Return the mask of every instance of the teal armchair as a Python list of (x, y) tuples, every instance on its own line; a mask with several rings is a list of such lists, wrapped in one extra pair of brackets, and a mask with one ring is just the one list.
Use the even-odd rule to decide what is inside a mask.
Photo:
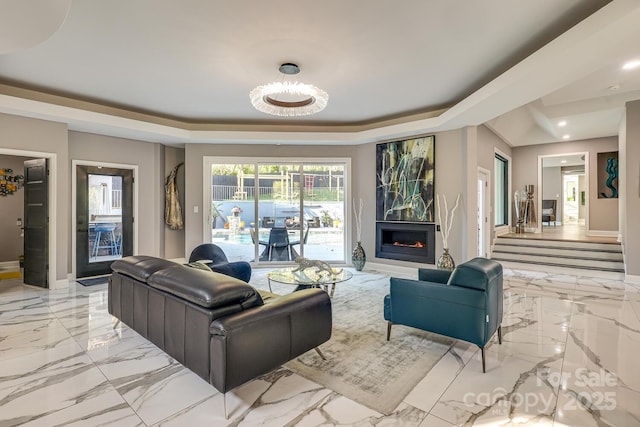
[(387, 341), (390, 337), (392, 324), (398, 324), (408, 326), (469, 342), (477, 345), (481, 348), (483, 373), (485, 370), (485, 345), (497, 331), (500, 345), (502, 341), (501, 325), (503, 312), (503, 279), (502, 266), (498, 262), (484, 258), (475, 258), (460, 265), (452, 272), (429, 269), (419, 269), (418, 280), (390, 278), (390, 292), (384, 299), (384, 318), (388, 321)]

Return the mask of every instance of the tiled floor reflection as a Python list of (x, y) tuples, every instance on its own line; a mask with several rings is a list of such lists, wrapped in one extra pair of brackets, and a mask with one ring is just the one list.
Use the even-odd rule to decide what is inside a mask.
[[(0, 280), (0, 426), (51, 426), (55, 425), (92, 426), (256, 426), (450, 426), (455, 425), (640, 426), (640, 370), (636, 361), (640, 346), (640, 288), (615, 280), (506, 269), (502, 346), (494, 338), (487, 350), (487, 374), (482, 374), (478, 348), (459, 341), (407, 396), (393, 414), (385, 416), (283, 368), (248, 383), (227, 394), (226, 402), (229, 419), (225, 421), (222, 394), (124, 325), (116, 324), (108, 313), (106, 284), (86, 288), (71, 282), (68, 289), (48, 291), (26, 286), (14, 280)], [(372, 286), (388, 286), (388, 282), (378, 280), (380, 272), (357, 273), (352, 281), (370, 282)], [(265, 271), (255, 271), (252, 285), (266, 289)]]

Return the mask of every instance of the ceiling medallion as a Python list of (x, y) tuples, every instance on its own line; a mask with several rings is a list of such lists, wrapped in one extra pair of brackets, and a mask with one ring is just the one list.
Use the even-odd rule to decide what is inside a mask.
[(271, 83), (254, 88), (250, 93), (250, 99), (252, 104), (257, 110), (268, 114), (287, 117), (311, 115), (320, 112), (326, 107), (328, 100), (328, 94), (324, 91), (312, 85), (302, 83), (295, 81), (284, 81), (284, 77), (288, 75), (294, 75), (300, 72), (299, 68), (296, 64), (288, 63), (280, 65), (279, 70), (283, 75), (283, 81)]

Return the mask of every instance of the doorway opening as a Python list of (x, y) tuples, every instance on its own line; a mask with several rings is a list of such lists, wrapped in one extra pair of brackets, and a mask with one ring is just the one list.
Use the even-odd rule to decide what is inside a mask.
[(478, 235), (477, 256), (489, 258), (490, 246), (490, 225), (489, 221), (490, 215), (490, 193), (488, 189), (490, 188), (490, 171), (483, 168), (478, 168), (477, 189), (478, 195), (477, 193), (478, 208), (477, 206)]
[(540, 156), (539, 161), (540, 191), (538, 195), (539, 229), (542, 234), (543, 238), (551, 238), (559, 240), (586, 240), (588, 225), (588, 208), (589, 204), (588, 191), (588, 153), (570, 153), (560, 155)]
[(288, 160), (265, 158), (206, 157), (204, 167), (204, 205), (211, 208), (204, 219), (204, 241), (218, 245), (232, 261), (245, 261), (260, 264), (292, 264), (298, 256), (330, 262), (346, 263), (349, 224), (348, 195), (348, 181), (350, 165), (347, 159), (327, 159), (317, 158)]
[(104, 275), (111, 273), (110, 265), (113, 261), (134, 254), (134, 169), (127, 167), (115, 167), (116, 165), (75, 164), (75, 176), (73, 192), (74, 200), (74, 217), (76, 221), (74, 231), (75, 277), (79, 278)]
[[(0, 148), (0, 154), (10, 156), (15, 156), (34, 159), (46, 159), (47, 166), (48, 182), (45, 186), (46, 195), (48, 202), (48, 206), (46, 209), (48, 216), (48, 222), (51, 226), (47, 227), (45, 244), (46, 250), (46, 256), (40, 261), (44, 267), (39, 268), (39, 283), (35, 285), (53, 289), (54, 288), (66, 286), (67, 279), (57, 281), (57, 242), (56, 238), (57, 210), (57, 155), (53, 153), (42, 152), (4, 148)], [(26, 225), (28, 220), (26, 211), (22, 220), (22, 224)]]

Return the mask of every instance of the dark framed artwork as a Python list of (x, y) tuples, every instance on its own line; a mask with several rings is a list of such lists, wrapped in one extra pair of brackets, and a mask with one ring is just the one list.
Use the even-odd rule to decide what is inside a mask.
[(618, 151), (606, 152), (597, 153), (597, 174), (598, 198), (618, 198)]
[(435, 135), (421, 137), (392, 142), (378, 144), (376, 154), (376, 169), (377, 173), (376, 192), (376, 220), (384, 221), (434, 222), (434, 189), (435, 155)]

